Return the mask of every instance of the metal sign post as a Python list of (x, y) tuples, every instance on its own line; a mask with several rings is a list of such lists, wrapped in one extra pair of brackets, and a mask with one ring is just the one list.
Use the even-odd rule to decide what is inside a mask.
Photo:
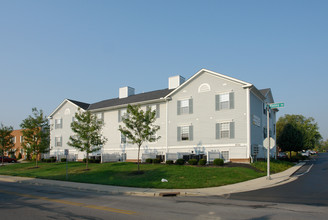
[(66, 180), (68, 180), (68, 158), (69, 150), (67, 149), (65, 149), (66, 161)]
[(267, 109), (267, 136), (268, 140), (267, 155), (267, 179), (270, 180), (271, 180), (270, 173), (270, 132), (269, 134), (270, 130), (270, 121), (269, 117), (270, 111), (270, 107), (268, 104)]
[(280, 108), (284, 107), (284, 103), (270, 103), (272, 104), (267, 104), (267, 143), (268, 141), (267, 146), (267, 178), (265, 179), (270, 180), (271, 180), (270, 173), (270, 149), (271, 151), (270, 142), (270, 118), (269, 116), (270, 112), (270, 108), (272, 109), (276, 108)]

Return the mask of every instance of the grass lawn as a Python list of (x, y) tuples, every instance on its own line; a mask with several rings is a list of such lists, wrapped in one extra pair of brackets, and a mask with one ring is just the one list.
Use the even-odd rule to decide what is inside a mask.
[[(221, 167), (205, 167), (184, 165), (182, 166), (177, 165), (155, 164), (140, 164), (140, 170), (144, 172), (141, 174), (136, 174), (137, 166), (135, 163), (129, 163), (121, 162), (117, 163), (89, 164), (90, 170), (86, 171), (84, 163), (74, 162), (68, 162), (68, 180), (75, 182), (94, 183), (98, 184), (135, 187), (154, 188), (172, 188), (179, 189), (212, 187), (225, 185), (244, 181), (260, 177), (266, 175), (266, 162), (255, 162), (252, 166), (257, 168), (247, 167), (231, 167), (227, 166)], [(2, 166), (0, 168), (0, 174), (5, 175), (32, 177), (47, 179), (62, 180), (66, 180), (66, 163), (39, 163), (39, 168), (35, 168), (35, 163), (25, 163)], [(284, 162), (272, 162), (271, 165), (272, 172), (280, 172), (292, 166), (292, 163)], [(169, 181), (162, 183), (161, 181), (162, 177)]]

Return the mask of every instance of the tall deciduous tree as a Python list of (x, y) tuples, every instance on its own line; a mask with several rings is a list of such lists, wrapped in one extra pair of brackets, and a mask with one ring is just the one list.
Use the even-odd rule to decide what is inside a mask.
[(144, 142), (153, 142), (159, 139), (161, 136), (155, 137), (156, 133), (160, 128), (160, 126), (154, 124), (156, 120), (156, 110), (152, 111), (150, 107), (147, 107), (146, 111), (142, 110), (139, 105), (131, 106), (133, 105), (128, 105), (127, 109), (127, 113), (122, 120), (125, 126), (126, 127), (119, 126), (119, 131), (127, 138), (129, 143), (138, 145), (138, 172), (140, 172), (139, 160), (140, 156), (140, 148)]
[(47, 153), (50, 149), (49, 150), (50, 136), (50, 129), (49, 122), (47, 118), (44, 114), (42, 110), (38, 110), (37, 108), (32, 108), (32, 115), (28, 116), (20, 125), (22, 129), (23, 139), (22, 147), (27, 151), (25, 152), (31, 153), (35, 158), (36, 163), (36, 167), (38, 167), (38, 159), (42, 153)]
[(292, 155), (291, 152), (294, 151), (299, 151), (303, 149), (303, 136), (301, 130), (299, 129), (294, 125), (290, 123), (287, 123), (280, 132), (277, 138), (277, 145), (280, 147), (282, 151), (288, 151), (290, 152), (290, 156)]
[(2, 124), (1, 123), (0, 130), (0, 152), (2, 157), (2, 161), (1, 162), (3, 166), (3, 161), (4, 153), (9, 151), (10, 149), (14, 147), (14, 144), (12, 140), (13, 138), (12, 134), (13, 128), (12, 126), (7, 127)]
[(86, 153), (86, 169), (88, 169), (89, 154), (100, 150), (102, 145), (106, 143), (107, 139), (101, 135), (101, 131), (104, 124), (103, 121), (98, 119), (96, 115), (93, 114), (89, 111), (82, 111), (79, 109), (75, 114), (75, 120), (71, 124), (71, 129), (76, 135), (70, 136), (69, 140), (68, 145), (73, 147), (81, 151)]
[[(301, 150), (304, 149), (312, 149), (316, 147), (319, 143), (322, 138), (321, 133), (320, 135), (318, 125), (312, 117), (306, 118), (305, 116), (301, 115), (288, 115), (288, 114), (278, 119), (277, 125), (277, 140), (279, 140), (279, 137), (282, 133), (286, 125), (289, 124), (293, 125), (293, 127), (301, 132), (302, 136)], [(277, 141), (279, 147), (282, 143), (278, 141)]]

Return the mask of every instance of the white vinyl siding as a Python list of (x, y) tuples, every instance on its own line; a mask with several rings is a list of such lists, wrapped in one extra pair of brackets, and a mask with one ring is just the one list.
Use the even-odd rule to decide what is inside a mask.
[(153, 105), (147, 106), (152, 110), (150, 111), (154, 111), (155, 109), (156, 113), (156, 118), (159, 118), (160, 116), (160, 108), (159, 104), (155, 104), (157, 105)]

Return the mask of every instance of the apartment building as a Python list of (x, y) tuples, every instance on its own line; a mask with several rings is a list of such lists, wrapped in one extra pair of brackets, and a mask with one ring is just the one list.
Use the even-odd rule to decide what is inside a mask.
[[(62, 155), (66, 149), (78, 159), (83, 159), (85, 156), (83, 152), (79, 152), (67, 145), (70, 135), (73, 135), (69, 125), (74, 119), (74, 114), (78, 109), (89, 110), (105, 123), (102, 133), (109, 141), (94, 155), (107, 154), (113, 154), (124, 155), (125, 160), (137, 160), (137, 146), (128, 143), (125, 137), (118, 131), (119, 125), (123, 125), (122, 121), (128, 105), (139, 105), (144, 109), (148, 106), (156, 111), (156, 124), (160, 126), (160, 130), (156, 134), (162, 138), (153, 143), (145, 143), (141, 148), (141, 154), (163, 155), (174, 154), (208, 154), (208, 152), (217, 152), (225, 161), (242, 162), (250, 162), (253, 158), (266, 158), (266, 150), (263, 146), (263, 141), (267, 135), (267, 120), (266, 104), (274, 102), (271, 89), (257, 89), (254, 85), (210, 70), (202, 69), (187, 80), (180, 76), (169, 77), (168, 88), (139, 94), (135, 94), (135, 89), (130, 87), (119, 88), (119, 97), (90, 104), (66, 99), (54, 110), (49, 117), (51, 126), (51, 155)], [(270, 115), (270, 137), (275, 138), (276, 110), (271, 110)], [(271, 155), (275, 155), (276, 148), (272, 147)]]

